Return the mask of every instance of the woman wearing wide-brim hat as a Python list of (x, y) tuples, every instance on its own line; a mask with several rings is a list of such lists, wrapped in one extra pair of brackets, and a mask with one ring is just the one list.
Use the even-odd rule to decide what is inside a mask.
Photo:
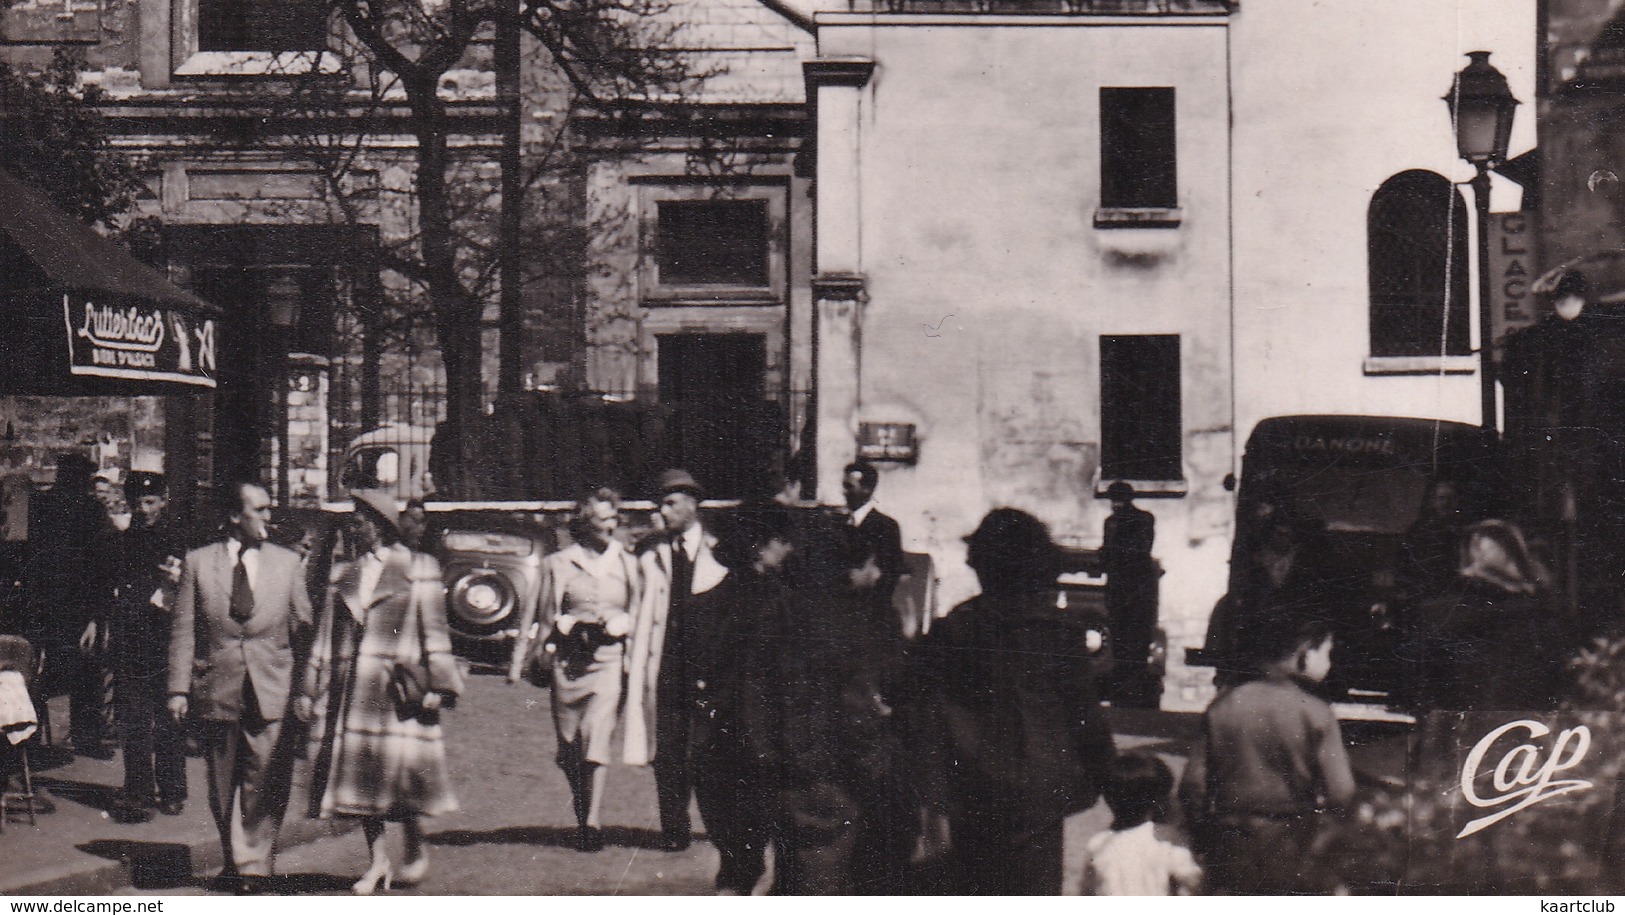
[[(352, 493), (356, 508), (345, 531), (357, 558), (334, 568), (296, 710), (301, 720), (312, 721), (312, 809), (321, 817), (360, 817), (372, 865), (353, 887), (356, 894), (369, 895), (380, 886), (421, 882), (429, 866), (419, 818), (452, 812), (458, 809), (447, 768), (439, 714), (462, 690), (462, 677), (453, 656), (438, 562), (402, 544), (398, 510), (390, 493), (370, 490)], [(404, 823), (406, 861), (398, 871), (393, 868), (382, 840), (386, 821)]]

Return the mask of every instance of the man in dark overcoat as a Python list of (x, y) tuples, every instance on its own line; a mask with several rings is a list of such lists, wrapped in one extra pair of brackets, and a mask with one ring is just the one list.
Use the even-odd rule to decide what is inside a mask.
[(112, 593), (106, 575), (97, 573), (107, 565), (106, 551), (114, 533), (104, 506), (93, 496), (92, 475), (95, 468), (89, 458), (77, 452), (58, 455), (56, 480), (31, 512), (28, 573), (29, 634), (44, 656), (45, 690), (51, 694), (68, 693), (70, 708), (70, 735), (77, 755), (108, 759), (113, 753), (106, 745), (101, 647)]
[(169, 711), (178, 721), (191, 713), (203, 721), (210, 786), (210, 802), (222, 842), (226, 876), (242, 894), (258, 891), (274, 868), (275, 842), (287, 805), (292, 753), (280, 736), (289, 701), (294, 664), (293, 648), (314, 620), (299, 554), (268, 542), (271, 499), (258, 483), (242, 483), (228, 490), (227, 539), (187, 553), (183, 564), (169, 649)]
[(1131, 484), (1117, 480), (1106, 490), (1113, 509), (1105, 523), (1101, 559), (1106, 576), (1105, 603), (1110, 623), (1114, 664), (1111, 682), (1113, 704), (1133, 706), (1155, 706), (1159, 701), (1160, 683), (1155, 682), (1148, 660), (1158, 618), (1158, 567), (1152, 556), (1155, 534), (1155, 517), (1134, 505), (1135, 492)]
[(135, 512), (131, 528), (116, 538), (118, 549), (110, 648), (123, 744), (125, 783), (112, 815), (123, 823), (148, 820), (154, 807), (167, 816), (181, 814), (187, 794), (183, 729), (165, 709), (170, 632), (184, 547), (182, 538), (166, 514), (167, 490), (162, 474), (132, 470), (124, 488)]
[(903, 773), (903, 740), (894, 717), (891, 673), (898, 669), (901, 645), (894, 619), (877, 615), (854, 573), (872, 565), (868, 551), (842, 517), (822, 512), (802, 516), (792, 535), (795, 551), (788, 564), (791, 586), (785, 600), (763, 617), (746, 673), (746, 729), (752, 753), (777, 782), (774, 894), (877, 894), (906, 892), (907, 851), (912, 849), (911, 819), (893, 808), (903, 794), (895, 787)]

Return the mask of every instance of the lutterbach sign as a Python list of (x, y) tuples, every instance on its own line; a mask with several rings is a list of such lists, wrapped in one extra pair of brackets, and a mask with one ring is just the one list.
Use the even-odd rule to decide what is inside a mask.
[(176, 382), (214, 388), (216, 372), (216, 321), (173, 306), (147, 303), (104, 302), (71, 292), (63, 295), (63, 310), (68, 338), (71, 374), (136, 380)]

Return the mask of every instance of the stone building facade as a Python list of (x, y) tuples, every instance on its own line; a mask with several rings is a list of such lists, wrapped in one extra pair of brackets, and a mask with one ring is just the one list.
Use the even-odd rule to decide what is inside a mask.
[[(141, 166), (149, 189), (128, 219), (155, 223), (172, 278), (226, 309), (219, 387), (212, 396), (167, 400), (168, 469), (183, 493), (232, 477), (261, 475), (281, 503), (311, 505), (341, 494), (340, 462), (349, 439), (388, 422), (429, 429), (443, 416), (444, 375), (426, 317), (411, 318), (413, 288), (390, 254), (411, 248), (418, 229), (410, 112), (398, 90), (380, 89), (322, 3), (201, 0), (27, 0), (0, 13), (6, 59), (36, 65), (64, 47), (83, 57), (84, 82), (100, 87), (116, 145)], [(718, 399), (720, 388), (744, 382), (771, 411), (752, 404), (741, 412), (778, 421), (769, 436), (776, 456), (791, 446), (810, 383), (808, 349), (791, 324), (809, 321), (810, 192), (794, 164), (807, 122), (798, 61), (811, 52), (811, 37), (794, 11), (749, 0), (710, 0), (674, 7), (671, 40), (712, 76), (663, 116), (629, 132), (615, 119), (565, 118), (558, 84), (528, 37), (520, 60), (522, 155), (541, 156), (568, 122), (569, 141), (589, 150), (584, 171), (556, 176), (526, 199), (523, 363), (526, 388), (586, 391), (617, 398)], [(485, 35), (441, 82), (461, 185), (494, 188), (502, 125), (493, 69), (493, 36)], [(483, 353), (487, 401), (494, 398), (498, 373), (497, 288), (488, 282)], [(713, 352), (744, 358), (747, 378), (704, 377), (672, 367)], [(740, 223), (716, 214), (743, 211), (749, 232), (708, 245), (707, 232)]]
[[(1108, 507), (1099, 496), (1113, 479), (1131, 480), (1156, 518), (1163, 626), (1170, 642), (1166, 705), (1196, 707), (1208, 696), (1208, 671), (1183, 667), (1183, 648), (1201, 644), (1210, 610), (1225, 589), (1234, 505), (1226, 484), (1258, 419), (1291, 413), (1376, 414), (1479, 422), (1477, 363), (1470, 321), (1446, 337), (1411, 334), (1406, 317), (1431, 305), (1431, 328), (1443, 326), (1447, 300), (1465, 318), (1470, 285), (1462, 274), (1448, 296), (1376, 288), (1372, 260), (1390, 254), (1371, 214), (1467, 207), (1452, 184), (1473, 174), (1456, 156), (1444, 96), (1467, 50), (1489, 49), (1521, 98), (1532, 98), (1537, 37), (1534, 1), (1303, 3), (1292, 0), (1060, 3), (855, 0), (816, 15), (818, 57), (806, 65), (817, 114), (817, 438), (820, 495), (836, 492), (841, 467), (880, 430), (906, 429), (918, 452), (882, 465), (881, 498), (913, 549), (931, 552), (945, 571), (945, 603), (973, 591), (960, 539), (987, 509), (1005, 504), (1034, 511), (1071, 545), (1097, 547)], [(1441, 257), (1434, 275), (1443, 289), (1452, 251), (1471, 251), (1467, 228), (1430, 210)], [(1514, 154), (1533, 145), (1534, 119), (1525, 115), (1514, 134)], [(1517, 209), (1516, 186), (1498, 181), (1496, 209)]]

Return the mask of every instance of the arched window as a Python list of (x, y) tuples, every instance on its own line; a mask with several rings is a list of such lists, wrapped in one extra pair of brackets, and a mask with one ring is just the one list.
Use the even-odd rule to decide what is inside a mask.
[(1471, 354), (1469, 328), (1467, 210), (1461, 196), (1446, 178), (1430, 171), (1410, 170), (1391, 177), (1374, 194), (1368, 213), (1368, 236), (1371, 356), (1406, 357)]

